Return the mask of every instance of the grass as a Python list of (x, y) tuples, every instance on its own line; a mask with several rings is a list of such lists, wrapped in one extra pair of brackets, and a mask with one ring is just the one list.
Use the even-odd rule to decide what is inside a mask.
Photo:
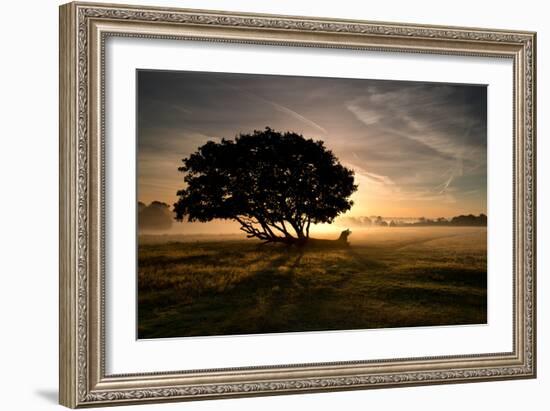
[(150, 241), (140, 237), (138, 269), (138, 338), (149, 338), (308, 331), (470, 324), (487, 323), (486, 299), (487, 284), (486, 269), (486, 228), (435, 228), (398, 228), (374, 229), (352, 235), (350, 248), (306, 248), (301, 250), (278, 245), (261, 245), (253, 240), (195, 241)]

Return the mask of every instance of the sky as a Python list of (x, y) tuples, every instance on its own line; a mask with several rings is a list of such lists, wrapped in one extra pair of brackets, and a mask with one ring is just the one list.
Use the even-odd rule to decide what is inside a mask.
[[(486, 214), (487, 174), (486, 87), (477, 85), (329, 78), (200, 72), (162, 71), (139, 70), (137, 79), (138, 171), (138, 200), (147, 204), (158, 200), (172, 205), (177, 199), (176, 191), (184, 187), (183, 174), (177, 171), (182, 160), (208, 141), (217, 141), (269, 127), (279, 131), (295, 131), (306, 137), (324, 141), (344, 165), (354, 170), (358, 190), (352, 197), (355, 204), (342, 218), (380, 215), (384, 217), (419, 218), (450, 217), (461, 214)], [(215, 223), (181, 223), (177, 231), (202, 232), (231, 231), (239, 228), (235, 224)]]

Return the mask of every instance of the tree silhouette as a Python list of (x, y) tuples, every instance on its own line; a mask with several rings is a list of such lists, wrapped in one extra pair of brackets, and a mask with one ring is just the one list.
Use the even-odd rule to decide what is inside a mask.
[(222, 139), (219, 143), (209, 141), (188, 157), (182, 160), (184, 165), (177, 170), (185, 174), (184, 181), (187, 187), (176, 192), (180, 199), (173, 205), (177, 220), (208, 222), (214, 219), (236, 220), (249, 238), (254, 237), (267, 242), (280, 242), (291, 244), (307, 242), (311, 224), (332, 222), (340, 214), (350, 209), (353, 204), (349, 197), (358, 188), (354, 183), (354, 172), (340, 164), (332, 152), (325, 147), (323, 142), (305, 138), (299, 134), (291, 132), (280, 133), (268, 127), (264, 130), (238, 136), (233, 140)]

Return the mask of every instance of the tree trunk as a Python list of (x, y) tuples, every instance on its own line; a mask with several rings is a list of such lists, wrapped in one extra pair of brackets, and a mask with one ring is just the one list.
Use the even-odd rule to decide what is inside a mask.
[(301, 238), (293, 237), (292, 236), (288, 237), (274, 236), (274, 237), (263, 239), (263, 243), (265, 244), (272, 243), (279, 243), (284, 244), (290, 246), (302, 246), (306, 244), (308, 242), (309, 238), (302, 236)]
[[(246, 233), (248, 238), (256, 238), (266, 243), (281, 243), (289, 245), (305, 245), (309, 238), (309, 222), (306, 224), (299, 221), (285, 220), (295, 232), (296, 236), (291, 235), (287, 229), (284, 220), (275, 222), (269, 221), (259, 216), (252, 217), (248, 216), (239, 216), (234, 219), (241, 224), (241, 230)], [(277, 231), (280, 235), (276, 235)], [(304, 228), (307, 231), (304, 233)]]

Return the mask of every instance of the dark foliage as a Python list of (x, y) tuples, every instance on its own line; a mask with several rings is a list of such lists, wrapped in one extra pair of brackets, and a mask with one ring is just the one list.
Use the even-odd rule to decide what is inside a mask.
[(471, 214), (467, 215), (462, 215), (452, 218), (450, 225), (467, 226), (487, 226), (487, 216), (484, 214), (480, 214), (479, 216), (475, 216)]
[(241, 135), (232, 140), (223, 139), (220, 143), (209, 141), (190, 156), (182, 160), (184, 165), (178, 169), (185, 174), (184, 180), (188, 187), (178, 191), (179, 200), (173, 205), (177, 221), (183, 220), (207, 222), (216, 219), (236, 220), (248, 237), (254, 237), (268, 242), (305, 243), (309, 237), (309, 229), (311, 224), (332, 222), (340, 214), (350, 209), (353, 203), (349, 198), (356, 189), (353, 171), (341, 165), (332, 152), (325, 147), (323, 141), (315, 141), (293, 132), (280, 133), (268, 127), (264, 130)]

